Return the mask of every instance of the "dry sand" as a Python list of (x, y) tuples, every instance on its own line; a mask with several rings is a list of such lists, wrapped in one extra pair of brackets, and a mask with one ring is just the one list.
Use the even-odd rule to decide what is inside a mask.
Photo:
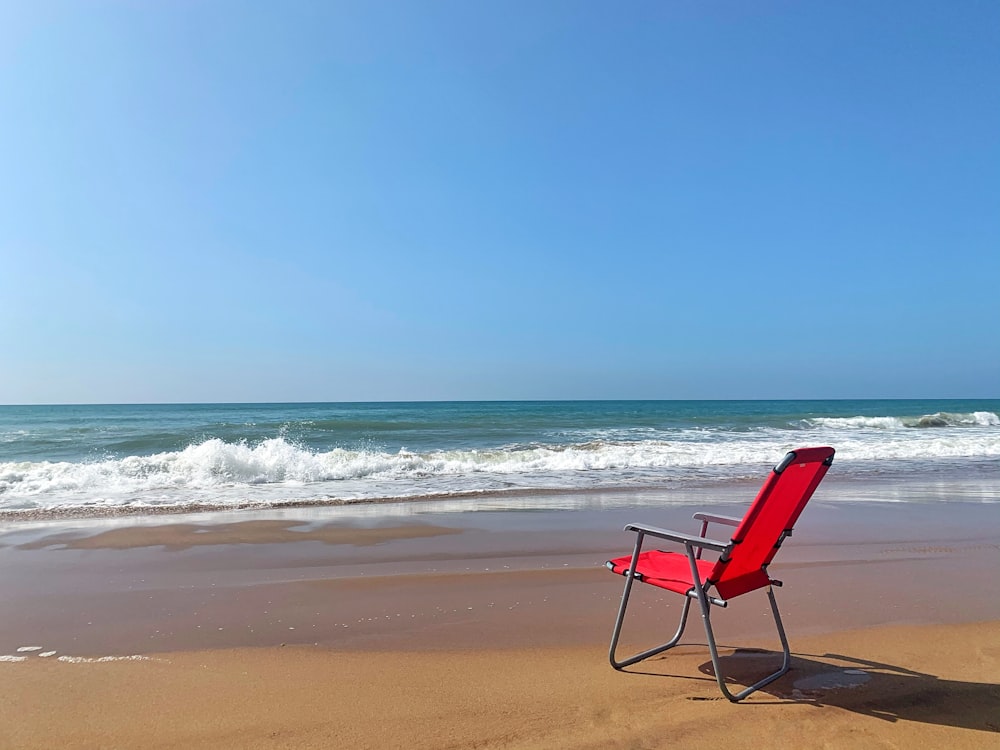
[[(2, 746), (10, 748), (103, 747), (138, 748), (641, 748), (693, 747), (706, 741), (732, 747), (1000, 747), (1000, 630), (996, 624), (898, 627), (799, 639), (793, 672), (738, 706), (720, 698), (703, 649), (692, 647), (621, 674), (608, 667), (601, 647), (423, 652), (342, 652), (299, 647), (172, 653), (154, 661), (75, 664), (46, 661), (4, 665)], [(856, 680), (843, 669), (863, 670), (871, 679), (859, 688), (796, 690), (795, 682), (821, 674)], [(737, 677), (774, 664), (774, 658), (729, 658)]]
[[(22, 660), (0, 662), (0, 748), (666, 748), (720, 741), (731, 747), (1000, 747), (1000, 506), (969, 505), (944, 508), (871, 506), (810, 508), (773, 568), (787, 585), (777, 593), (795, 656), (791, 673), (737, 706), (723, 699), (715, 683), (697, 617), (690, 622), (686, 646), (618, 673), (607, 664), (606, 648), (622, 582), (599, 565), (629, 547), (619, 513), (467, 514), (373, 523), (333, 516), (303, 523), (282, 518), (158, 520), (129, 526), (76, 525), (8, 526), (0, 536), (0, 655)], [(713, 616), (730, 675), (741, 685), (776, 665), (775, 647), (765, 596), (758, 591)], [(624, 645), (640, 647), (672, 628), (680, 598), (644, 586)], [(688, 509), (631, 515), (674, 528), (690, 528)]]

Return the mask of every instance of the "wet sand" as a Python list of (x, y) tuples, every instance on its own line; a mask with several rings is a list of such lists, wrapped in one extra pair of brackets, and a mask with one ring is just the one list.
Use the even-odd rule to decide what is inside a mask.
[[(556, 512), (415, 513), (405, 517), (352, 514), (342, 509), (0, 526), (0, 654), (2, 747), (662, 747), (693, 744), (696, 731), (736, 746), (892, 746), (922, 742), (931, 746), (1000, 747), (1000, 504), (813, 503), (771, 568), (786, 585), (776, 592), (795, 657), (792, 672), (739, 707), (720, 699), (703, 646), (692, 645), (619, 674), (607, 664), (606, 648), (623, 581), (601, 567), (605, 559), (627, 552), (632, 540), (620, 528), (633, 519), (693, 532), (692, 508)], [(773, 663), (775, 656), (733, 648), (777, 649), (763, 593), (740, 598), (712, 617), (735, 679), (750, 680)], [(639, 649), (673, 629), (681, 598), (643, 586), (623, 643)], [(704, 643), (696, 618), (687, 630), (691, 644)], [(732, 740), (735, 718), (743, 739)], [(79, 661), (131, 656), (137, 660)]]

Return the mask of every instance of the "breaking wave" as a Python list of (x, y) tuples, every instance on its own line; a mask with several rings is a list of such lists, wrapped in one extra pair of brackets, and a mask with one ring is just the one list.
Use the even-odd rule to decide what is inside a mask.
[(839, 428), (863, 428), (886, 429), (957, 427), (1000, 427), (1000, 416), (992, 412), (978, 411), (969, 413), (951, 413), (941, 412), (917, 417), (865, 416), (825, 418), (815, 418), (804, 420), (808, 426)]
[(525, 489), (583, 490), (605, 487), (641, 487), (694, 479), (739, 479), (760, 476), (762, 457), (774, 461), (788, 450), (804, 444), (834, 444), (842, 470), (876, 471), (893, 461), (921, 461), (930, 466), (953, 459), (990, 459), (1000, 457), (1000, 429), (958, 429), (970, 426), (997, 427), (1000, 423), (995, 414), (981, 412), (965, 415), (930, 415), (947, 421), (951, 430), (909, 430), (905, 419), (863, 417), (813, 420), (814, 426), (795, 430), (766, 429), (755, 433), (691, 430), (677, 432), (672, 440), (593, 440), (581, 443), (510, 445), (489, 449), (443, 450), (425, 452), (333, 449), (328, 451), (311, 450), (279, 437), (252, 443), (207, 439), (178, 451), (84, 462), (0, 462), (0, 510), (12, 510), (93, 507), (141, 508), (190, 505), (208, 502), (225, 506), (251, 502), (263, 504), (316, 499), (355, 501)]

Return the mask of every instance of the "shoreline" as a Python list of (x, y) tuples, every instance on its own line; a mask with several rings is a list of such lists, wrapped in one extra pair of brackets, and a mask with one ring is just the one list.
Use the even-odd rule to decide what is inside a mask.
[[(69, 505), (57, 507), (0, 508), (0, 534), (6, 526), (29, 523), (213, 514), (217, 515), (318, 510), (344, 508), (380, 513), (404, 512), (409, 509), (416, 513), (504, 510), (515, 512), (534, 510), (590, 510), (609, 507), (657, 508), (663, 506), (693, 506), (749, 503), (759, 487), (766, 468), (754, 476), (678, 480), (657, 485), (598, 485), (590, 487), (512, 487), (431, 492), (420, 495), (394, 495), (363, 497), (322, 497), (222, 502), (193, 501), (185, 504), (155, 505)], [(984, 475), (957, 472), (940, 475), (898, 475), (894, 473), (879, 476), (832, 474), (825, 479), (817, 497), (820, 502), (841, 503), (903, 503), (922, 504), (964, 502), (1000, 504), (1000, 473)]]
[[(516, 487), (437, 492), (418, 495), (350, 498), (328, 497), (264, 501), (239, 501), (231, 503), (196, 502), (172, 505), (117, 505), (97, 506), (91, 505), (14, 509), (0, 509), (0, 526), (5, 523), (91, 519), (198, 514), (225, 514), (229, 512), (300, 510), (329, 508), (380, 507), (396, 505), (405, 506), (482, 499), (510, 500), (524, 498), (544, 503), (545, 499), (579, 496), (586, 498), (606, 495), (620, 497), (628, 504), (634, 504), (639, 497), (654, 496), (662, 499), (664, 495), (702, 493), (708, 495), (725, 494), (738, 495), (738, 502), (746, 497), (745, 487), (755, 487), (756, 479), (724, 480), (723, 486), (708, 481), (703, 484), (651, 486), (611, 485), (588, 488), (542, 487)], [(467, 507), (471, 512), (477, 509), (474, 504)], [(511, 510), (523, 509), (512, 505)]]

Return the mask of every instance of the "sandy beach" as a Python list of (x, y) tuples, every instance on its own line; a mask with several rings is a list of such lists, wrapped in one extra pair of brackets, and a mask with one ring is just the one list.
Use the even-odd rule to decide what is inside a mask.
[[(777, 593), (794, 655), (791, 672), (738, 706), (724, 700), (716, 687), (699, 623), (693, 619), (683, 648), (617, 673), (607, 663), (607, 644), (622, 582), (601, 567), (606, 558), (627, 552), (631, 540), (620, 528), (633, 519), (693, 531), (690, 507), (570, 511), (421, 513), (419, 503), (398, 514), (327, 509), (5, 525), (0, 536), (0, 656), (0, 745), (6, 748), (328, 748), (655, 748), (715, 741), (735, 746), (824, 747), (1000, 747), (1000, 506), (993, 504), (814, 503), (771, 570), (786, 583)], [(765, 595), (743, 597), (712, 617), (735, 682), (747, 684), (778, 661)], [(624, 636), (626, 648), (647, 646), (672, 628), (681, 599), (644, 586)]]
[(1000, 750), (1000, 13), (1000, 0), (953, 2), (223, 2), (10, 0), (0, 12), (0, 750)]

